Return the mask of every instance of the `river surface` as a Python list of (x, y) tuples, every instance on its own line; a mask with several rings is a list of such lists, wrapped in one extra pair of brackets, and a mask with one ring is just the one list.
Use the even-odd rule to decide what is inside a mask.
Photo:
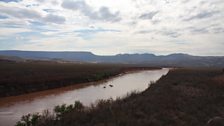
[(30, 113), (41, 112), (46, 109), (51, 110), (57, 105), (66, 104), (73, 104), (77, 100), (81, 101), (85, 105), (87, 106), (95, 102), (100, 99), (108, 99), (110, 98), (115, 99), (119, 97), (125, 97), (129, 93), (133, 91), (143, 91), (149, 87), (150, 82), (157, 81), (162, 75), (166, 75), (170, 69), (167, 68), (156, 70), (151, 70), (137, 71), (120, 75), (113, 78), (107, 80), (76, 85), (68, 87), (50, 90), (39, 92), (18, 96), (5, 98), (0, 98), (0, 126), (13, 126), (16, 122), (20, 120), (21, 116)]

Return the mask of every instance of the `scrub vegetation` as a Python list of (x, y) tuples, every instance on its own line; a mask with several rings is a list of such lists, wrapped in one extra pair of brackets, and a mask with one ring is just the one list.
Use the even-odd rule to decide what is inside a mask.
[[(45, 112), (40, 115), (29, 116), (29, 123), (35, 120), (32, 126), (205, 126), (209, 126), (208, 121), (214, 118), (222, 119), (224, 116), (224, 82), (223, 78), (224, 74), (221, 69), (172, 69), (168, 74), (155, 83), (151, 85), (148, 89), (141, 93), (131, 93), (125, 98), (114, 100), (111, 99), (107, 100), (101, 100), (95, 105), (87, 107), (83, 106), (80, 102), (77, 102), (73, 105), (64, 105), (56, 106), (53, 113)], [(21, 121), (17, 123), (17, 126), (27, 126), (23, 116)]]
[(83, 83), (101, 80), (114, 76), (126, 71), (142, 69), (158, 69), (158, 67), (156, 68), (140, 66), (129, 65), (113, 64), (106, 64), (84, 63), (62, 63), (46, 61), (37, 61), (15, 62), (9, 61), (3, 60), (5, 61), (0, 61), (0, 97), (13, 96), (33, 92), (45, 90), (73, 85)]
[(108, 78), (108, 77), (116, 75), (121, 72), (122, 67), (118, 65), (94, 64), (81, 64), (65, 63), (43, 62), (36, 62), (12, 63), (0, 63), (0, 97), (9, 96), (23, 94), (27, 93), (55, 88), (62, 87), (74, 84), (95, 81), (102, 79)]

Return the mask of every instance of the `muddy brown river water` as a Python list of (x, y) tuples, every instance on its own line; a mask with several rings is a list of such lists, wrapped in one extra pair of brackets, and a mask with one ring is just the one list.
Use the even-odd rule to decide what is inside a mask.
[(162, 76), (167, 74), (169, 70), (168, 68), (164, 68), (157, 70), (150, 70), (138, 71), (124, 74), (107, 80), (76, 85), (68, 87), (50, 90), (39, 92), (18, 96), (13, 97), (1, 98), (0, 101), (0, 126), (12, 126), (16, 124), (16, 122), (20, 120), (21, 116), (30, 113), (41, 112), (46, 109), (51, 110), (57, 105), (66, 104), (73, 104), (77, 100), (81, 101), (85, 105), (87, 106), (95, 102), (100, 99), (108, 99), (110, 98), (115, 99), (118, 97), (124, 97), (129, 93), (133, 91), (143, 91), (149, 87), (150, 82), (158, 80)]

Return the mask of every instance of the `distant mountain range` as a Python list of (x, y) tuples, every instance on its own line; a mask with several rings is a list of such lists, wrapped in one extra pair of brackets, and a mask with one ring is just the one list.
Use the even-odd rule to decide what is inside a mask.
[(76, 62), (81, 62), (102, 63), (113, 63), (134, 64), (143, 64), (155, 66), (180, 67), (224, 67), (224, 56), (194, 56), (186, 54), (179, 53), (167, 55), (161, 55), (157, 56), (153, 54), (147, 54), (149, 53), (141, 54), (121, 54), (106, 56), (102, 56), (96, 55), (90, 52), (59, 52), (37, 51), (23, 51), (11, 50), (7, 50), (5, 51), (0, 51), (0, 59), (4, 59), (18, 61), (16, 60), (23, 61), (28, 59), (31, 60), (48, 60)]

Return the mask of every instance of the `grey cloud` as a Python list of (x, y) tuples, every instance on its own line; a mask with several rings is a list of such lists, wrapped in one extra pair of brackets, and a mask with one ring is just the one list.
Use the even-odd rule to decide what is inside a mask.
[(58, 1), (55, 0), (51, 2), (53, 5), (58, 5), (59, 4)]
[(224, 28), (220, 27), (216, 27), (218, 28), (213, 28), (212, 31), (217, 34), (220, 33), (224, 33)]
[(159, 11), (155, 11), (151, 12), (142, 14), (139, 18), (142, 19), (150, 19), (151, 20), (158, 12)]
[(211, 33), (215, 34), (224, 33), (224, 28), (219, 24), (217, 24), (213, 25), (215, 24), (201, 28), (197, 28), (193, 27), (188, 28), (192, 34), (198, 33), (197, 34)]
[(38, 2), (42, 3), (46, 1), (47, 0), (35, 0)]
[(53, 13), (58, 11), (54, 9), (53, 9), (44, 9), (42, 10), (48, 13)]
[(119, 13), (119, 12), (114, 13), (114, 14), (110, 12), (110, 10), (106, 7), (101, 7), (97, 16), (96, 14), (95, 17), (96, 18), (108, 21), (118, 21), (121, 19), (118, 17)]
[(30, 4), (26, 5), (26, 7), (36, 7), (40, 5), (38, 4)]
[(183, 2), (184, 4), (189, 2), (191, 0), (182, 0), (182, 4)]
[(169, 2), (171, 1), (165, 0), (163, 1), (167, 4), (171, 3)]
[(0, 19), (7, 19), (9, 17), (2, 15), (0, 15)]
[(84, 39), (90, 39), (95, 35), (93, 34), (104, 32), (104, 33), (107, 32), (122, 32), (120, 30), (112, 29), (97, 28), (91, 28), (89, 29), (80, 29), (73, 31), (76, 33), (77, 33), (78, 36)]
[(209, 31), (207, 26), (207, 28), (205, 27), (188, 27), (184, 29), (185, 31), (190, 33), (193, 34), (202, 34), (210, 32)]
[(0, 2), (7, 2), (5, 3), (12, 2), (18, 2), (22, 0), (0, 0)]
[(198, 19), (202, 19), (211, 17), (216, 14), (220, 12), (218, 11), (213, 11), (207, 12), (209, 11), (204, 11), (202, 12), (201, 12), (186, 19), (183, 20), (185, 21), (189, 21)]
[(146, 34), (154, 32), (151, 30), (139, 30), (141, 31), (137, 31), (136, 33), (141, 34)]
[(41, 14), (40, 14), (37, 12), (33, 10), (24, 9), (20, 8), (12, 8), (1, 6), (0, 8), (0, 12), (11, 17), (22, 18), (28, 18), (37, 19), (41, 18)]
[(176, 32), (180, 30), (174, 30), (176, 31), (172, 30), (169, 30), (163, 29), (161, 30), (142, 30), (135, 32), (138, 34), (146, 34), (151, 33), (160, 34), (174, 38), (176, 38), (180, 36), (181, 34), (178, 32)]
[(65, 18), (61, 16), (49, 14), (45, 16), (43, 16), (38, 12), (33, 10), (21, 8), (17, 8), (13, 7), (13, 8), (8, 7), (0, 6), (0, 12), (5, 15), (9, 17), (12, 17), (21, 19), (36, 20), (40, 22), (46, 22), (58, 24), (61, 24), (65, 22)]
[(80, 10), (82, 12), (86, 13), (92, 10), (91, 9), (84, 1), (74, 1), (66, 0), (68, 1), (64, 1), (61, 6), (64, 8), (72, 10)]
[(58, 0), (50, 0), (52, 1), (48, 0), (34, 0), (37, 2), (41, 4), (42, 2), (42, 4), (50, 1), (51, 4), (54, 5), (58, 5), (59, 4)]
[(50, 14), (43, 18), (44, 21), (58, 24), (63, 24), (65, 22), (65, 18), (64, 17)]
[(173, 31), (169, 31), (163, 30), (164, 31), (159, 31), (160, 34), (172, 37), (172, 38), (176, 38), (180, 36), (181, 34), (177, 32)]
[(119, 12), (112, 13), (107, 7), (101, 7), (98, 11), (94, 11), (89, 5), (84, 2), (86, 1), (73, 1), (67, 0), (63, 2), (62, 5), (63, 8), (75, 11), (79, 11), (89, 18), (95, 20), (100, 20), (114, 22), (119, 21), (122, 19), (119, 16)]
[(191, 33), (194, 33), (192, 34), (197, 33), (208, 33), (208, 30), (205, 28), (193, 28), (191, 29)]

